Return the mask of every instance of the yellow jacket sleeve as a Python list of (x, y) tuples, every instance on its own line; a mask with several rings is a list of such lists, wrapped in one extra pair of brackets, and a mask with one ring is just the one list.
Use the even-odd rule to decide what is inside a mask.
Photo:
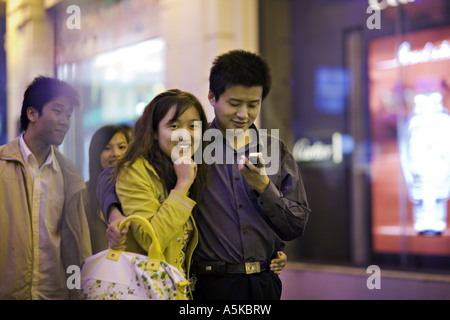
[[(167, 252), (173, 252), (170, 247), (176, 245), (176, 240), (184, 231), (184, 226), (190, 217), (193, 208), (197, 203), (185, 195), (175, 190), (171, 190), (167, 197), (159, 178), (152, 166), (143, 158), (139, 158), (130, 166), (125, 166), (118, 174), (116, 185), (116, 192), (121, 203), (125, 215), (129, 215), (138, 214), (149, 220), (153, 227), (160, 243), (163, 253)], [(143, 249), (147, 251), (151, 243), (151, 239), (138, 224), (132, 222), (131, 227), (134, 237)]]

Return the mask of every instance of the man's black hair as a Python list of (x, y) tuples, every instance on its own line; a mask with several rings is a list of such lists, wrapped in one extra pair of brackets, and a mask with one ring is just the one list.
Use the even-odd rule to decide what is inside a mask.
[(210, 71), (210, 75), (209, 79), (210, 85), (210, 91), (214, 94), (216, 101), (217, 101), (222, 93), (231, 86), (241, 85), (246, 87), (261, 86), (263, 87), (262, 99), (264, 99), (269, 93), (271, 86), (271, 78), (270, 69), (266, 61), (258, 55), (244, 50), (233, 50), (219, 56), (214, 60), (213, 65)]
[(54, 78), (42, 76), (38, 76), (30, 83), (25, 92), (21, 110), (20, 123), (20, 132), (26, 131), (29, 121), (27, 114), (27, 108), (32, 107), (38, 111), (41, 116), (42, 113), (42, 109), (45, 104), (61, 96), (66, 97), (69, 101), (72, 107), (79, 107), (79, 96), (75, 89), (65, 82)]

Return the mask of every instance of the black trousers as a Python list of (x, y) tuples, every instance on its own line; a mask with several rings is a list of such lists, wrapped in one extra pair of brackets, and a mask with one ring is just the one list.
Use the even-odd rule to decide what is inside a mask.
[(279, 300), (281, 296), (282, 286), (281, 279), (271, 271), (265, 271), (260, 273), (247, 275), (248, 274), (227, 274), (222, 276), (208, 275), (197, 275), (197, 280), (193, 294), (194, 300)]

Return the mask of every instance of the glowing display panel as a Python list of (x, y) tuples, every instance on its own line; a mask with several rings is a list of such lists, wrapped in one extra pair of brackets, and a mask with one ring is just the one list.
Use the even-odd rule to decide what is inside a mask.
[[(369, 43), (368, 62), (369, 84), (369, 105), (371, 120), (372, 155), (371, 168), (372, 214), (372, 233), (373, 251), (380, 253), (399, 253), (450, 256), (450, 242), (449, 215), (446, 213), (445, 225), (439, 235), (431, 235), (420, 231), (421, 226), (417, 222), (417, 203), (421, 204), (422, 209), (430, 207), (431, 199), (440, 198), (439, 206), (446, 206), (440, 209), (448, 212), (449, 202), (445, 198), (448, 194), (447, 186), (437, 184), (433, 187), (424, 188), (411, 184), (413, 175), (416, 179), (418, 173), (423, 173), (422, 180), (431, 176), (435, 177), (438, 165), (443, 177), (449, 169), (449, 160), (442, 158), (430, 160), (431, 155), (424, 149), (433, 147), (433, 150), (440, 150), (443, 155), (448, 154), (442, 146), (449, 144), (446, 136), (448, 121), (434, 120), (433, 130), (427, 122), (429, 130), (424, 130), (425, 126), (417, 126), (417, 119), (411, 119), (414, 112), (414, 107), (419, 99), (430, 99), (433, 92), (441, 99), (446, 112), (450, 105), (450, 96), (448, 86), (450, 82), (450, 27), (408, 33), (401, 38), (398, 36), (386, 37), (373, 40)], [(412, 126), (418, 128), (414, 132), (408, 132)], [(405, 147), (406, 152), (400, 152), (400, 146)]]

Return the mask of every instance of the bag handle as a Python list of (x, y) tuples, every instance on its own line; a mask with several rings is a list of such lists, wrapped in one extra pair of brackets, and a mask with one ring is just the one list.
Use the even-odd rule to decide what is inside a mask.
[[(121, 221), (119, 225), (119, 230), (123, 228), (127, 222), (135, 222), (141, 225), (144, 229), (150, 236), (152, 240), (151, 244), (148, 250), (148, 257), (147, 270), (159, 270), (159, 261), (165, 261), (165, 258), (153, 227), (149, 221), (143, 217), (138, 215), (130, 215)], [(109, 259), (117, 261), (120, 256), (120, 251), (111, 249), (108, 255)]]
[[(159, 270), (160, 264), (165, 258), (153, 227), (149, 221), (143, 217), (138, 215), (131, 215), (123, 219), (119, 224), (119, 231), (123, 228), (127, 222), (135, 222), (141, 225), (144, 229), (150, 236), (152, 240), (151, 244), (148, 251), (148, 259), (146, 269), (150, 271), (155, 271)], [(186, 296), (188, 292), (189, 288), (189, 283), (186, 279), (182, 281), (179, 281), (176, 285), (177, 291), (176, 300), (186, 300)], [(118, 250), (110, 249), (107, 255), (107, 259), (118, 261), (122, 250)]]

